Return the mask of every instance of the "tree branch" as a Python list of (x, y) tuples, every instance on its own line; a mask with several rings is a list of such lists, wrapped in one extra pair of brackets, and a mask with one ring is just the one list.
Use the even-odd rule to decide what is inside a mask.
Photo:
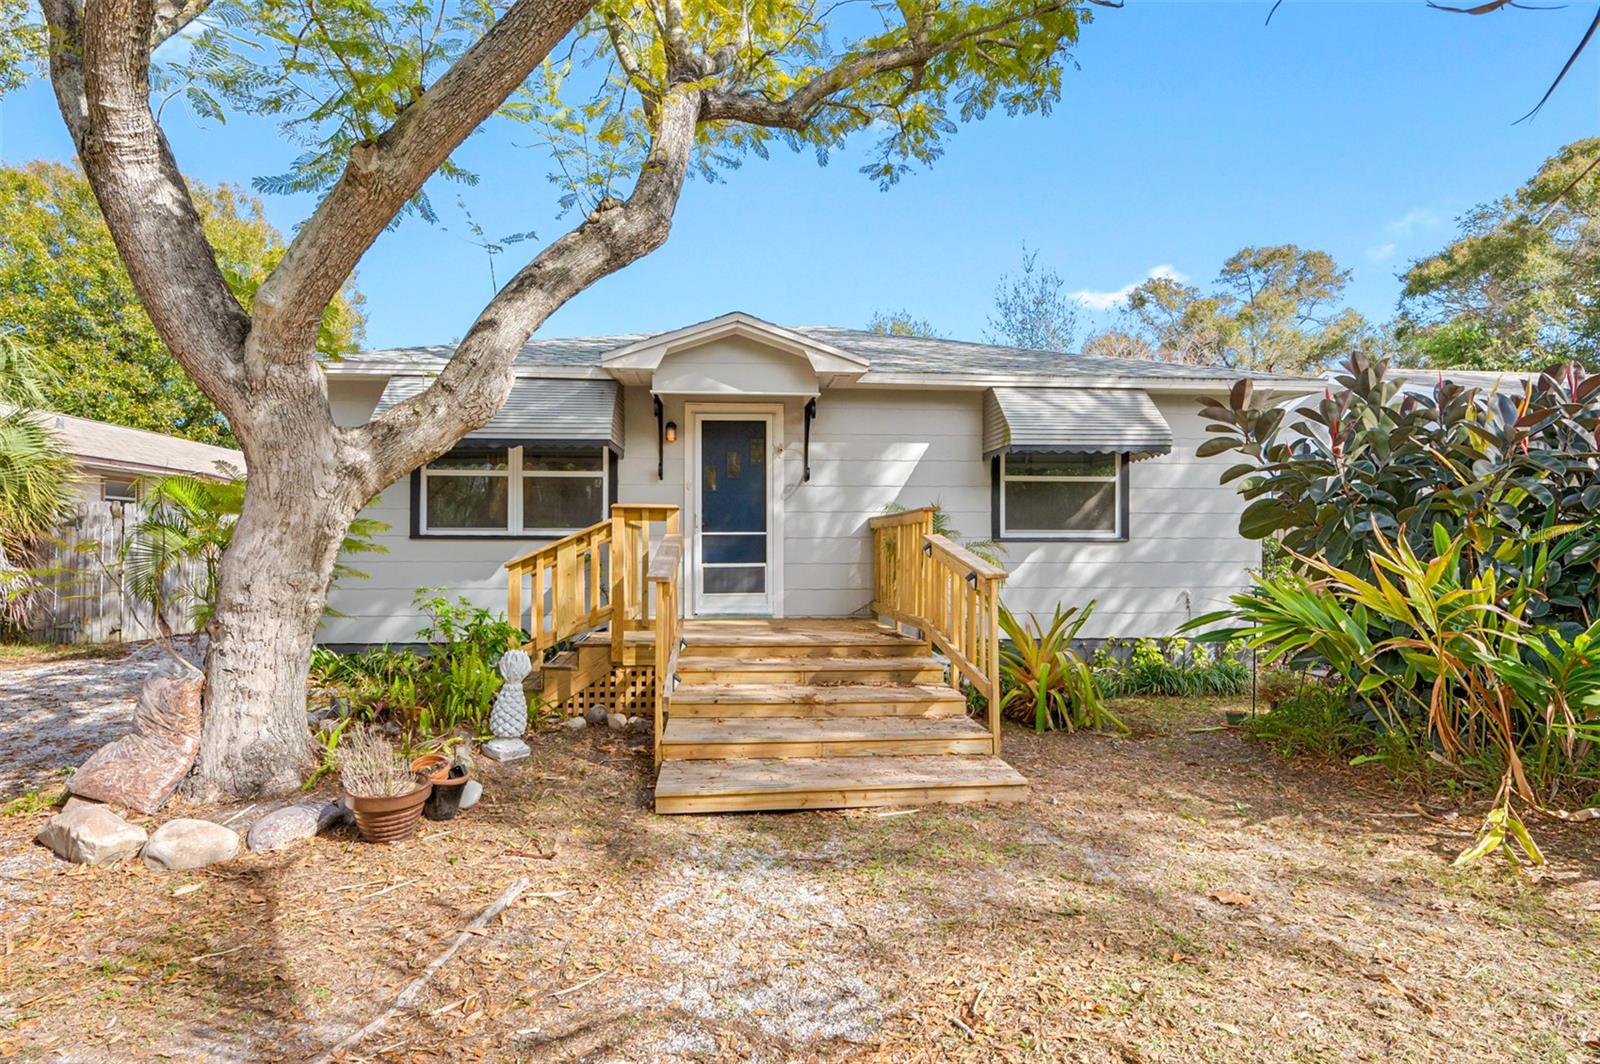
[(587, 12), (593, 0), (517, 0), (499, 20), (379, 137), (355, 147), (342, 176), (298, 233), (282, 259), (258, 291), (254, 306), (255, 326), (246, 360), (286, 361), (309, 360), (323, 309), (344, 285), (364, 252), (451, 153), (504, 102)]
[[(231, 417), (241, 405), (239, 354), (250, 323), (221, 273), (172, 152), (151, 111), (149, 93), (149, 54), (157, 34), (155, 0), (99, 0), (85, 13), (74, 0), (43, 0), (42, 7), (51, 29), (50, 72), (59, 107), (107, 225), (132, 282), (162, 340), (213, 402)], [(162, 25), (175, 31), (179, 14)], [(204, 6), (195, 3), (190, 19)]]
[(580, 225), (544, 249), (508, 282), (480, 314), (438, 377), (415, 399), (392, 408), (362, 427), (341, 430), (371, 456), (367, 488), (371, 494), (449, 449), (465, 433), (488, 422), (510, 392), (514, 359), (533, 332), (563, 303), (592, 284), (655, 250), (666, 241), (688, 168), (703, 104), (701, 92), (679, 85), (661, 98), (652, 145), (632, 194), (622, 203), (603, 204)]
[(703, 119), (740, 121), (768, 127), (795, 130), (803, 129), (817, 109), (833, 95), (872, 76), (895, 70), (925, 66), (929, 61), (975, 38), (982, 38), (1026, 20), (1061, 11), (1075, 5), (1064, 0), (1054, 0), (1023, 12), (937, 40), (929, 39), (920, 34), (899, 45), (850, 57), (823, 72), (780, 101), (752, 95), (711, 90), (706, 93)]

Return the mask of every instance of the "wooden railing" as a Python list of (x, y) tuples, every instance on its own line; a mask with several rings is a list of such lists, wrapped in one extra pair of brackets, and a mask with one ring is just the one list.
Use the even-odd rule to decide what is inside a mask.
[(987, 700), (992, 752), (998, 755), (1000, 746), (999, 708), (1000, 684), (999, 587), (1008, 574), (934, 531), (932, 507), (869, 519), (873, 543), (874, 613), (916, 628), (952, 662), (951, 683), (959, 688), (962, 676)]
[(650, 628), (649, 588), (645, 577), (651, 563), (650, 525), (658, 522), (665, 525), (665, 536), (676, 536), (680, 526), (677, 506), (615, 505), (610, 518), (507, 562), (507, 615), (512, 624), (526, 629), (531, 635), (526, 647), (537, 660), (548, 647), (610, 623), (612, 630), (613, 660), (622, 661), (627, 632)]
[(654, 657), (655, 679), (654, 726), (654, 760), (658, 768), (662, 760), (662, 739), (673, 689), (682, 629), (681, 577), (683, 548), (682, 535), (672, 532), (664, 538), (647, 570), (647, 579), (652, 588), (654, 597)]

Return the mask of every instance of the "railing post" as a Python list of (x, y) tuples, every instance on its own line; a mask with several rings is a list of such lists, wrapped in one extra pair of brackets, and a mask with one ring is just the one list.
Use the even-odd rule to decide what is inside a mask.
[(1000, 719), (1000, 702), (1002, 694), (999, 661), (999, 593), (998, 581), (989, 578), (985, 583), (988, 598), (987, 611), (988, 646), (985, 669), (990, 689), (990, 696), (988, 700), (988, 714), (993, 756), (999, 757), (1001, 744)]
[(611, 537), (608, 551), (609, 579), (609, 606), (611, 613), (611, 655), (613, 664), (620, 664), (624, 659), (627, 625), (625, 605), (626, 601), (625, 574), (627, 570), (626, 553), (626, 521), (619, 506), (613, 505), (611, 513)]

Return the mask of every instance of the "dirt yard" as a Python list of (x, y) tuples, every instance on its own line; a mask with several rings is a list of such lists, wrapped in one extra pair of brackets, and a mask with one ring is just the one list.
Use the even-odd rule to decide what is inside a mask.
[[(532, 880), (521, 900), (462, 949), (415, 1005), (342, 1059), (589, 1061), (1576, 1061), (1600, 1057), (1600, 828), (1536, 823), (1552, 865), (1531, 875), (1494, 860), (1464, 871), (1450, 867), (1480, 813), (1396, 790), (1373, 768), (1286, 761), (1220, 727), (1222, 702), (1122, 702), (1116, 708), (1136, 730), (1131, 738), (1007, 731), (1005, 755), (1034, 785), (1025, 804), (881, 811), (661, 818), (648, 812), (650, 764), (643, 740), (554, 730), (539, 735), (531, 761), (487, 769), (481, 806), (392, 849), (361, 844), (347, 828), (272, 856), (246, 856), (195, 874), (69, 867), (30, 844), (47, 811), (0, 816), (0, 1057), (46, 1060), (309, 1060), (374, 1017), (483, 907), (519, 876)], [(3, 708), (0, 778), (38, 780), (61, 768), (37, 763), (59, 734), (83, 735), (74, 709), (33, 714), (16, 669), (0, 671)], [(96, 691), (93, 662), (28, 667), (28, 691), (51, 666), (75, 669), (59, 683)], [(247, 824), (269, 806), (163, 810)]]

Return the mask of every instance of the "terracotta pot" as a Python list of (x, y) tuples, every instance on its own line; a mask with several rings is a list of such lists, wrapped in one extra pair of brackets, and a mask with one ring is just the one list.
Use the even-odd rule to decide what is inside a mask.
[(448, 778), (451, 767), (451, 760), (447, 755), (440, 753), (433, 753), (420, 756), (411, 762), (411, 769), (417, 776), (436, 782)]
[(451, 819), (458, 813), (463, 789), (470, 776), (465, 766), (453, 765), (448, 768), (448, 775), (444, 778), (436, 778), (432, 780), (433, 790), (424, 805), (423, 814), (430, 820), (439, 821)]
[(432, 791), (432, 782), (424, 782), (413, 791), (400, 796), (371, 797), (346, 794), (361, 836), (369, 842), (389, 843), (406, 839), (414, 834), (420, 819), (423, 806)]

